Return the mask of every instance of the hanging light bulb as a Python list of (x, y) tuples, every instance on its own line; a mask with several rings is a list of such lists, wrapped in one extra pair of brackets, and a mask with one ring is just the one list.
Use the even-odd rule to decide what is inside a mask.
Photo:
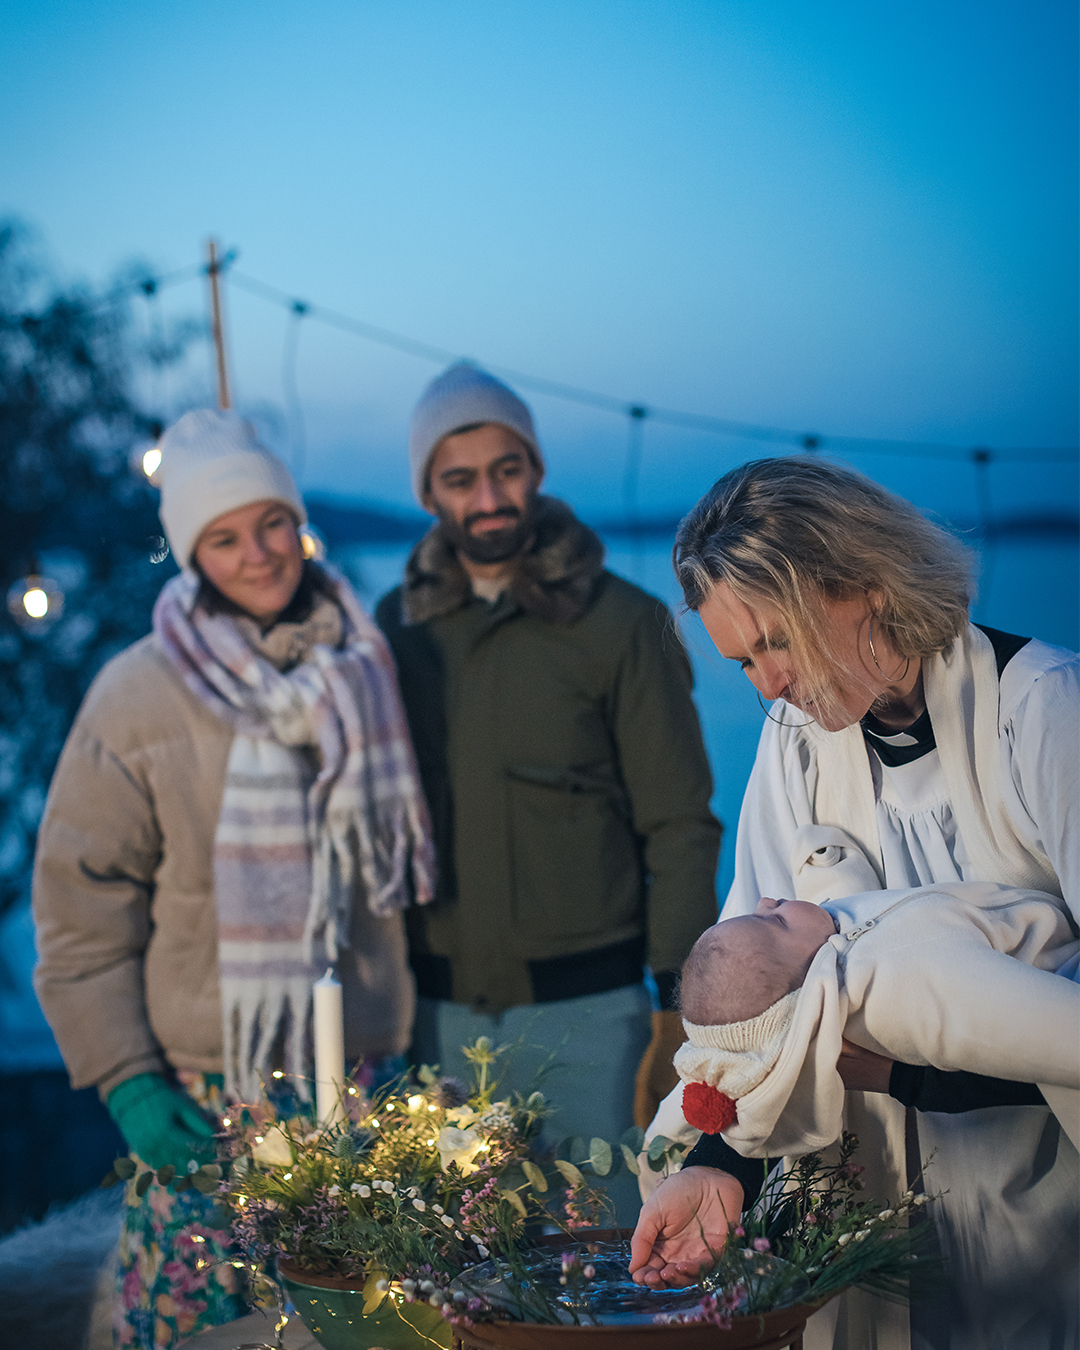
[(162, 460), (162, 455), (158, 443), (164, 431), (164, 424), (159, 421), (152, 421), (147, 424), (149, 435), (136, 441), (130, 452), (130, 462), (133, 469), (144, 476), (155, 486), (160, 486), (160, 481), (157, 476)]
[(304, 558), (319, 561), (326, 559), (327, 551), (325, 540), (321, 532), (308, 523), (299, 527), (299, 535)]
[(28, 632), (41, 632), (53, 624), (61, 615), (64, 604), (64, 596), (56, 582), (49, 578), (38, 575), (35, 569), (12, 585), (7, 594), (7, 604), (10, 615)]

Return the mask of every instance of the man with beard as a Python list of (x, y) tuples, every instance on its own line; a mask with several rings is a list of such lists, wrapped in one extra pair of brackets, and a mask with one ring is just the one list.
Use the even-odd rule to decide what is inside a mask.
[[(616, 1139), (636, 1115), (644, 1124), (674, 1080), (671, 1057), (684, 1037), (672, 1002), (677, 972), (698, 935), (717, 918), (714, 883), (720, 828), (708, 807), (712, 781), (691, 696), (691, 670), (670, 615), (661, 602), (603, 568), (603, 545), (562, 503), (538, 494), (545, 467), (528, 408), (508, 387), (464, 362), (432, 381), (413, 414), (409, 450), (414, 490), (436, 523), (407, 561), (404, 584), (381, 600), (376, 615), (392, 646), (436, 834), (440, 878), (435, 903), (409, 912), (411, 960), (420, 996), (414, 1046), (416, 1059), (468, 1077), (462, 1050), (481, 1036), (514, 1047), (502, 1088), (523, 1088), (547, 1060), (552, 1066), (543, 1090), (558, 1110), (547, 1131), (552, 1143), (568, 1135)], [(648, 964), (662, 1004), (654, 1014), (642, 978)], [(632, 1209), (637, 1189), (623, 1184), (619, 1208)]]

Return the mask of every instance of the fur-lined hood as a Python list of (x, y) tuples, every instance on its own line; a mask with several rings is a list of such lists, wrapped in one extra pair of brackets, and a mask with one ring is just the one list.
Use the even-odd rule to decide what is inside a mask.
[[(569, 507), (554, 498), (538, 497), (533, 540), (521, 559), (507, 590), (510, 597), (525, 611), (553, 623), (568, 624), (580, 618), (588, 607), (603, 565), (604, 547), (597, 535), (575, 517)], [(408, 624), (423, 623), (456, 610), (471, 595), (471, 582), (439, 525), (435, 525), (416, 546), (407, 563), (402, 594), (403, 617)]]

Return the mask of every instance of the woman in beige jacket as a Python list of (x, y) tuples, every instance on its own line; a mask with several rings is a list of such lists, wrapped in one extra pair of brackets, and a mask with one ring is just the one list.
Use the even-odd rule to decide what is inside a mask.
[[(230, 1101), (252, 1100), (276, 1071), (303, 1101), (308, 1093), (311, 985), (333, 963), (343, 984), (346, 1057), (351, 1063), (400, 1055), (408, 1043), (414, 1001), (399, 910), (430, 898), (432, 865), (426, 816), (387, 645), (339, 574), (304, 558), (299, 532), (305, 509), (287, 468), (258, 444), (249, 424), (232, 412), (198, 411), (183, 416), (161, 440), (162, 520), (182, 573), (167, 584), (154, 610), (154, 632), (115, 658), (97, 675), (58, 764), (39, 838), (34, 887), (39, 956), (35, 985), (76, 1087), (96, 1084), (134, 1153), (152, 1167), (186, 1171), (190, 1161), (213, 1157), (214, 1111)], [(155, 1183), (142, 1201), (130, 1194), (120, 1252), (116, 1345), (158, 1348), (245, 1311), (208, 1199)]]

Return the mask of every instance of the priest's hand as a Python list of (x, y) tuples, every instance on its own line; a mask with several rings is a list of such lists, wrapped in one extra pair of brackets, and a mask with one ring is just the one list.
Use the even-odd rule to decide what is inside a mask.
[(672, 1062), (676, 1052), (686, 1040), (681, 1012), (674, 1010), (652, 1012), (652, 1038), (644, 1053), (636, 1074), (634, 1106), (634, 1121), (641, 1129), (647, 1129), (652, 1121), (661, 1102), (675, 1087), (678, 1077)]
[(730, 1226), (738, 1224), (743, 1200), (743, 1187), (735, 1178), (720, 1170), (692, 1165), (665, 1179), (643, 1207), (631, 1243), (630, 1272), (635, 1282), (655, 1287), (686, 1285), (693, 1282), (702, 1267), (710, 1265), (724, 1248)]
[(894, 1061), (844, 1039), (837, 1067), (846, 1089), (885, 1093), (889, 1092), (890, 1077)]
[(217, 1154), (213, 1144), (214, 1126), (185, 1091), (171, 1086), (159, 1073), (144, 1073), (123, 1081), (109, 1093), (106, 1105), (132, 1152), (155, 1171), (171, 1164), (181, 1176), (187, 1173), (189, 1161), (193, 1159), (200, 1164), (212, 1161)]

